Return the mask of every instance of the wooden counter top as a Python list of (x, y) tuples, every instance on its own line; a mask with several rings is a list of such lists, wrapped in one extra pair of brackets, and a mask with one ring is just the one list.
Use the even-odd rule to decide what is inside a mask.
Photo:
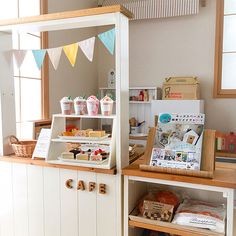
[(121, 5), (114, 5), (112, 6), (99, 7), (93, 8), (85, 9), (70, 11), (46, 14), (36, 16), (32, 16), (14, 19), (10, 19), (2, 20), (0, 22), (0, 26), (4, 26), (15, 25), (31, 23), (41, 22), (45, 22), (55, 20), (62, 20), (87, 16), (102, 15), (102, 14), (115, 13), (119, 12), (128, 17), (128, 18), (132, 18), (134, 16), (131, 12)]
[(153, 178), (166, 180), (173, 181), (190, 183), (197, 184), (207, 185), (221, 187), (236, 189), (236, 164), (222, 163), (216, 163), (216, 169), (214, 173), (214, 178), (212, 179), (203, 178), (195, 177), (185, 176), (170, 174), (166, 174), (154, 172), (149, 172), (140, 170), (139, 168), (139, 164), (143, 163), (143, 161), (142, 157), (136, 161), (129, 166), (123, 169), (122, 172), (123, 175), (132, 176), (136, 176), (148, 178)]
[(1, 161), (24, 164), (33, 165), (45, 167), (58, 168), (73, 170), (80, 171), (92, 172), (106, 174), (115, 175), (116, 173), (116, 168), (108, 169), (91, 168), (87, 167), (77, 166), (69, 165), (51, 164), (48, 163), (44, 160), (33, 160), (30, 158), (22, 158), (14, 156), (3, 156), (5, 157), (0, 157), (0, 161)]

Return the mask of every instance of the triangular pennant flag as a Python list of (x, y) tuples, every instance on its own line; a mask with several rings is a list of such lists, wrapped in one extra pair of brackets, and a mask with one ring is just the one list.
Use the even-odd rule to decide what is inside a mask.
[(12, 63), (13, 51), (14, 50), (7, 50), (9, 51), (4, 51), (4, 57), (8, 65), (10, 65)]
[(18, 70), (21, 66), (25, 58), (27, 51), (28, 50), (13, 50), (12, 52), (14, 56), (16, 65), (18, 68)]
[(93, 61), (94, 49), (95, 41), (95, 37), (91, 37), (93, 38), (90, 38), (86, 40), (84, 40), (78, 43), (81, 49), (85, 55), (88, 59), (88, 60), (92, 62)]
[(63, 46), (63, 51), (64, 49), (65, 54), (67, 57), (72, 66), (74, 67), (76, 61), (78, 49), (78, 43), (73, 43), (75, 44), (71, 44), (69, 45)]
[(46, 49), (43, 49), (39, 50), (32, 50), (33, 55), (38, 68), (40, 70), (42, 66), (46, 53)]
[(114, 28), (110, 30), (105, 32), (98, 35), (99, 39), (101, 40), (104, 45), (112, 55), (114, 54), (115, 40), (115, 28)]
[(59, 63), (62, 51), (62, 47), (56, 47), (58, 48), (47, 49), (48, 55), (55, 70), (57, 70)]

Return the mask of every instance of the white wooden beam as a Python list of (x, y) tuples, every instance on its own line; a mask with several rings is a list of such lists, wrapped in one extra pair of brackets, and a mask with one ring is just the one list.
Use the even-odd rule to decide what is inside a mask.
[(11, 58), (6, 55), (6, 51), (12, 49), (12, 35), (10, 34), (0, 33), (0, 90), (0, 155), (8, 155), (12, 153), (12, 150), (8, 140), (9, 135), (16, 135), (16, 124), (15, 109), (14, 86), (13, 67), (12, 60), (8, 60)]

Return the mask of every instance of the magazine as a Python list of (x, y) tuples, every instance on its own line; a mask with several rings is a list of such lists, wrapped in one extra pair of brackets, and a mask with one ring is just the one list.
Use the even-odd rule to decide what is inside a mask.
[(157, 131), (157, 145), (153, 148), (152, 155), (150, 163), (151, 166), (156, 166), (176, 168), (198, 170), (200, 170), (202, 145), (205, 118), (205, 114), (174, 114), (162, 113), (159, 114)]

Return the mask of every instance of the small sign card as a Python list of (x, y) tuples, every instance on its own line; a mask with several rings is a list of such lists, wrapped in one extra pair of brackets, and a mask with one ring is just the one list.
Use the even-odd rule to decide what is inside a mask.
[(43, 129), (45, 128), (41, 129), (37, 142), (34, 152), (32, 156), (32, 159), (39, 158), (43, 158), (45, 159), (47, 157), (50, 143), (51, 133), (51, 129)]

